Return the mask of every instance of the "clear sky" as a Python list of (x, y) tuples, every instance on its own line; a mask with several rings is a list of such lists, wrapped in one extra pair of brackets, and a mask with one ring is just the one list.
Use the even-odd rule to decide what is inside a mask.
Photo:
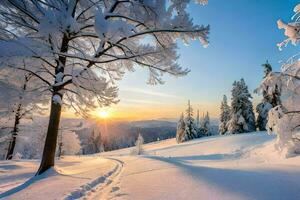
[[(290, 56), (297, 52), (297, 47), (290, 45), (282, 51), (279, 51), (276, 44), (284, 39), (283, 31), (278, 29), (276, 22), (279, 18), (287, 22), (292, 15), (292, 10), (298, 1), (294, 0), (209, 0), (208, 5), (204, 6), (193, 4), (189, 6), (190, 13), (195, 23), (205, 25), (210, 24), (211, 28), (210, 37), (210, 44), (208, 48), (203, 48), (198, 41), (194, 41), (188, 47), (179, 42), (179, 52), (180, 56), (179, 63), (183, 66), (187, 67), (192, 70), (187, 76), (180, 78), (176, 78), (165, 75), (165, 85), (150, 86), (146, 84), (148, 72), (145, 70), (137, 68), (136, 72), (126, 74), (123, 80), (118, 83), (120, 89), (119, 104), (108, 109), (113, 117), (136, 119), (177, 118), (185, 108), (189, 98), (194, 108), (203, 112), (209, 111), (212, 117), (218, 117), (219, 113), (219, 106), (223, 94), (227, 94), (230, 99), (230, 92), (233, 81), (243, 77), (248, 85), (251, 92), (257, 87), (261, 80), (263, 75), (263, 70), (261, 66), (267, 59), (272, 65), (274, 70), (280, 70), (280, 60), (285, 60)], [(260, 96), (254, 95), (254, 104), (260, 100)]]

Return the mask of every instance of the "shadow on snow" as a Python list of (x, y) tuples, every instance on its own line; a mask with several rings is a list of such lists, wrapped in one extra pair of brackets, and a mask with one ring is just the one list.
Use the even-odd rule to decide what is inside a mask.
[(223, 158), (224, 154), (211, 154), (213, 155), (180, 157), (173, 157), (167, 158), (155, 156), (144, 156), (147, 158), (162, 161), (176, 166), (197, 180), (206, 182), (214, 187), (218, 187), (227, 191), (238, 194), (251, 199), (299, 199), (300, 195), (300, 185), (297, 180), (300, 175), (300, 171), (294, 172), (290, 172), (282, 170), (266, 169), (267, 170), (257, 169), (250, 170), (248, 169), (243, 170), (237, 169), (214, 168), (201, 166), (196, 166), (188, 164), (188, 160), (215, 160), (219, 158)]

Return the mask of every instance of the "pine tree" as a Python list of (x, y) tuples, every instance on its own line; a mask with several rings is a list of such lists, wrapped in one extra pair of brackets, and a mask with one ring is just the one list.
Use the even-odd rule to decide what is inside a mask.
[(203, 118), (202, 123), (202, 127), (201, 127), (205, 136), (211, 135), (210, 134), (210, 119), (208, 111), (205, 116)]
[(269, 63), (267, 59), (266, 63), (262, 64), (262, 65), (264, 68), (264, 78), (266, 78), (272, 71), (272, 67)]
[(182, 113), (179, 120), (177, 124), (176, 139), (177, 143), (180, 143), (184, 141), (185, 137), (184, 138), (185, 134), (184, 136), (185, 132), (185, 126), (186, 126), (184, 121), (184, 117), (183, 113)]
[(185, 126), (186, 124), (185, 129), (185, 140), (189, 140), (193, 139), (197, 137), (197, 130), (195, 124), (195, 122), (193, 116), (193, 110), (190, 104), (190, 101), (188, 101), (188, 107), (186, 111)]
[(256, 106), (256, 112), (258, 113), (256, 121), (256, 125), (257, 127), (260, 131), (264, 131), (266, 130), (266, 126), (268, 121), (268, 112), (272, 109), (272, 105), (268, 102), (263, 100), (263, 101)]
[[(264, 88), (260, 88), (256, 90), (254, 91), (262, 93), (263, 97), (262, 102), (257, 105), (256, 107), (256, 111), (258, 114), (256, 121), (256, 125), (259, 130), (261, 131), (265, 131), (266, 129), (266, 125), (268, 121), (268, 113), (270, 109), (276, 106), (281, 104), (280, 101), (280, 91), (278, 86), (276, 83), (274, 91), (270, 94), (268, 93), (269, 87), (267, 86)], [(272, 72), (272, 68), (270, 64), (269, 64), (267, 60), (266, 63), (261, 65), (264, 67), (264, 78), (268, 77), (268, 75)]]
[(247, 132), (255, 131), (255, 117), (254, 115), (252, 102), (250, 100), (252, 97), (249, 92), (244, 80), (244, 79), (239, 80), (241, 81), (235, 81), (233, 84), (232, 94), (231, 109), (231, 115), (227, 125), (228, 127), (228, 132), (232, 134)]
[(196, 124), (196, 126), (199, 130), (200, 126), (200, 122), (199, 109), (197, 111)]
[[(267, 103), (268, 102), (273, 106), (271, 107), (275, 107), (282, 104), (280, 99), (281, 93), (280, 88), (277, 83), (276, 85), (275, 83), (274, 90), (273, 89), (271, 93), (268, 93), (269, 87), (270, 86), (265, 86), (267, 87), (262, 90), (263, 97)], [(269, 64), (267, 60), (266, 63), (261, 65), (264, 67), (264, 78), (267, 78), (270, 74), (272, 72), (272, 68), (270, 64)]]
[(227, 129), (227, 124), (230, 119), (230, 108), (227, 102), (227, 97), (225, 94), (223, 97), (223, 100), (221, 104), (221, 109), (220, 107), (221, 111), (220, 118), (219, 133), (222, 135), (226, 133)]

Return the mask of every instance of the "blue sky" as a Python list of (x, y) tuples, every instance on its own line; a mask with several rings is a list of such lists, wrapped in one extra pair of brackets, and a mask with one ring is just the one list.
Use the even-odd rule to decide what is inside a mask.
[[(283, 31), (278, 29), (276, 22), (280, 18), (284, 21), (288, 21), (293, 14), (292, 10), (298, 1), (293, 0), (209, 0), (208, 5), (204, 6), (195, 4), (191, 4), (188, 9), (195, 23), (199, 24), (210, 25), (211, 29), (209, 37), (210, 44), (208, 48), (203, 48), (198, 41), (194, 41), (188, 47), (179, 42), (179, 51), (180, 57), (179, 62), (183, 67), (187, 67), (192, 70), (187, 76), (180, 78), (176, 78), (166, 75), (163, 79), (167, 82), (163, 85), (150, 86), (146, 84), (147, 80), (147, 71), (138, 68), (135, 73), (127, 73), (122, 81), (118, 83), (120, 87), (120, 103), (112, 108), (115, 113), (129, 112), (133, 115), (141, 116), (141, 118), (170, 118), (177, 117), (184, 109), (189, 98), (195, 109), (200, 109), (200, 112), (209, 111), (213, 117), (217, 117), (219, 113), (219, 105), (223, 94), (230, 96), (230, 92), (233, 81), (243, 77), (248, 85), (251, 92), (255, 89), (262, 79), (263, 71), (261, 64), (268, 60), (272, 65), (274, 70), (280, 70), (279, 60), (284, 60), (297, 52), (298, 47), (290, 45), (282, 51), (279, 51), (276, 44), (284, 39)], [(254, 95), (254, 102), (258, 102), (261, 97)]]

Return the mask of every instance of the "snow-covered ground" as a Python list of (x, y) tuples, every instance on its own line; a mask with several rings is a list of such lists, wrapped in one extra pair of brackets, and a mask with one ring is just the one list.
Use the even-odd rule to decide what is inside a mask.
[(27, 180), (32, 177), (37, 167), (37, 161), (0, 161), (0, 198), (9, 199), (115, 199), (135, 199), (139, 200), (156, 199), (270, 199), (300, 199), (300, 156), (285, 159), (279, 156), (275, 150), (273, 144), (275, 137), (261, 132), (229, 136), (217, 136), (195, 140), (181, 144), (176, 144), (175, 139), (167, 140), (144, 145), (144, 156), (131, 156), (132, 148), (103, 153), (94, 156), (76, 157), (66, 157), (58, 162), (56, 169), (49, 172), (43, 177)]

